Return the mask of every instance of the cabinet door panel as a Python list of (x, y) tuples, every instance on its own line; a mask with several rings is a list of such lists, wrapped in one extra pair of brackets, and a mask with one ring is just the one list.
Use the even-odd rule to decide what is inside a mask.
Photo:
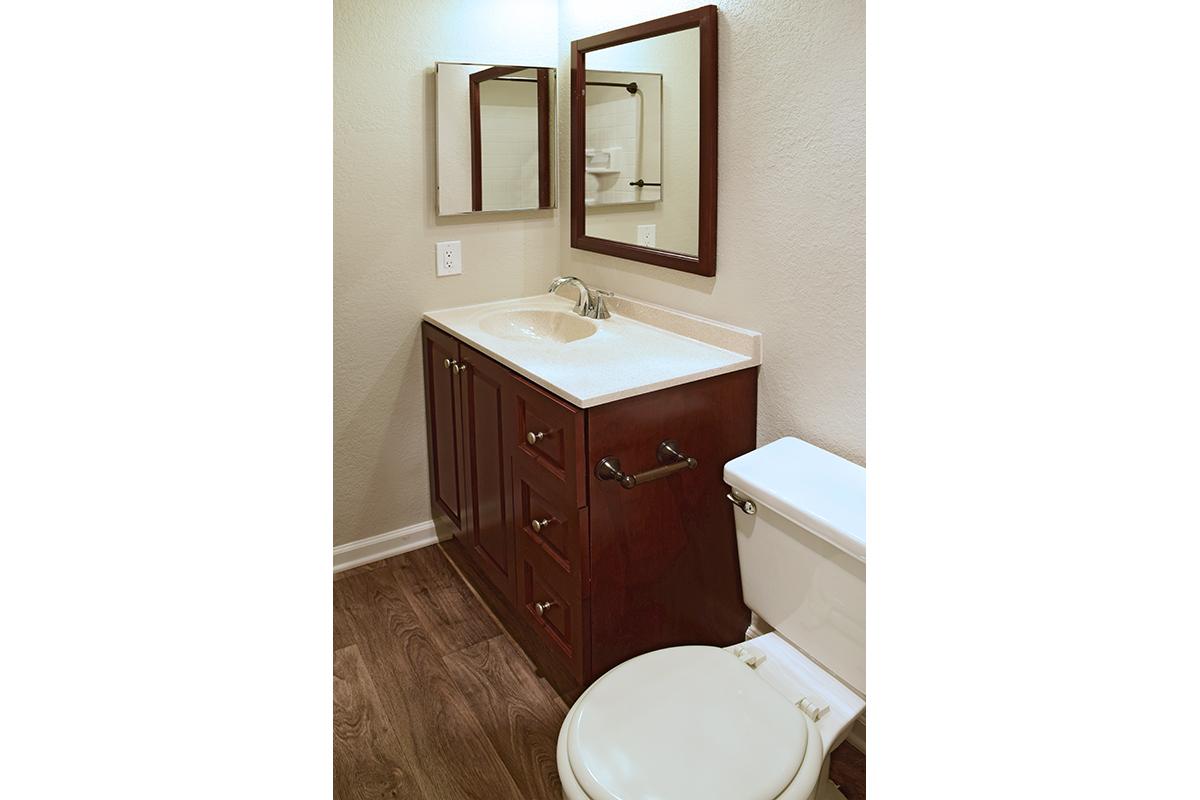
[[(512, 382), (514, 395), (507, 415), (511, 433), (510, 445), (514, 458), (536, 466), (562, 484), (577, 507), (586, 506), (586, 469), (583, 464), (585, 427), (585, 412), (548, 393), (544, 390), (514, 374)], [(532, 442), (527, 438), (532, 434), (534, 438)]]
[(511, 478), (513, 489), (513, 524), (518, 543), (518, 556), (524, 546), (542, 550), (549, 560), (581, 590), (583, 597), (588, 594), (586, 555), (588, 551), (587, 534), (587, 509), (577, 509), (572, 498), (555, 479), (536, 466), (514, 457), (511, 463)]
[(459, 374), (464, 438), (463, 458), (466, 492), (467, 538), (472, 553), (485, 573), (508, 598), (515, 595), (515, 545), (512, 524), (509, 463), (504, 444), (504, 400), (509, 391), (510, 378), (507, 369), (465, 345), (460, 345), (462, 370)]
[(523, 618), (541, 638), (550, 653), (562, 661), (576, 681), (583, 682), (587, 673), (586, 634), (587, 614), (585, 610), (586, 601), (581, 597), (578, 585), (569, 580), (541, 549), (531, 546), (525, 541), (520, 548), (516, 603)]
[(461, 480), (459, 415), (457, 410), (458, 402), (458, 387), (454, 371), (445, 364), (459, 361), (459, 346), (457, 340), (425, 322), (422, 328), (423, 360), (424, 364), (431, 499), (457, 527), (461, 528), (463, 504)]

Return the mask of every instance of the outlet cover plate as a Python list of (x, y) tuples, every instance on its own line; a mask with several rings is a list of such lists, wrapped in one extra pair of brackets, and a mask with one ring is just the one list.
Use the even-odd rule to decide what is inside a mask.
[(440, 277), (456, 275), (461, 275), (463, 270), (461, 246), (461, 241), (437, 242), (436, 276)]

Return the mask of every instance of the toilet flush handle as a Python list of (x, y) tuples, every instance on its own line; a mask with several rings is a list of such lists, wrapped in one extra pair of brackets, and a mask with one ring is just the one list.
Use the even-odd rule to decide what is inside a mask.
[(748, 499), (739, 498), (731, 491), (725, 495), (726, 499), (745, 513), (749, 515), (755, 515), (757, 510), (755, 503)]

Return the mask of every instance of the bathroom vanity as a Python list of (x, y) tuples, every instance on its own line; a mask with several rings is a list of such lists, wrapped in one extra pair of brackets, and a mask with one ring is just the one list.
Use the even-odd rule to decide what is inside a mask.
[(640, 653), (677, 644), (727, 645), (742, 638), (750, 617), (742, 601), (733, 517), (722, 476), (724, 463), (755, 448), (757, 377), (762, 345), (759, 334), (622, 298), (611, 299), (612, 318), (595, 321), (576, 315), (564, 297), (546, 296), (426, 313), (422, 327), (431, 499), (445, 550), (556, 688), (570, 698), (611, 667)]

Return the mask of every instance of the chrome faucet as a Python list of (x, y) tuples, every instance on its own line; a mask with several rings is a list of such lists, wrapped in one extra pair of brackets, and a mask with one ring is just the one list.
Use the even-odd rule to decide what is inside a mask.
[(613, 296), (612, 292), (588, 287), (582, 280), (573, 276), (563, 276), (555, 279), (549, 286), (547, 291), (552, 294), (565, 284), (571, 284), (579, 291), (579, 299), (573, 310), (578, 314), (585, 317), (595, 319), (607, 319), (611, 316), (605, 305), (604, 298)]

